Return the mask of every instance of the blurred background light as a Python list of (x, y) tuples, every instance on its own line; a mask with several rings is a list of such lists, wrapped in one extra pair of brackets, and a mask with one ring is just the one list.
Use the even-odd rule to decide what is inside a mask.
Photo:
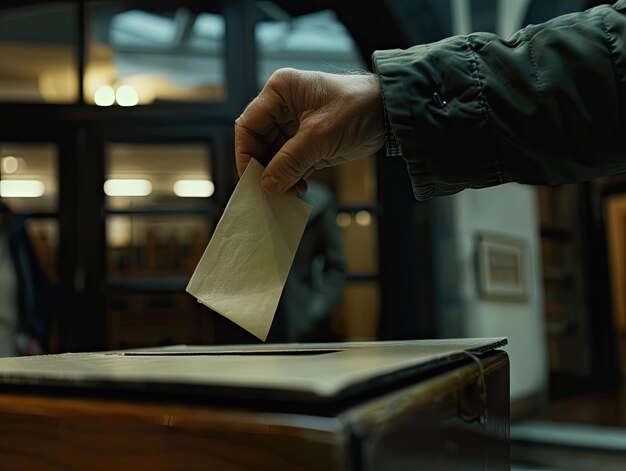
[(4, 180), (0, 181), (0, 196), (5, 197), (22, 197), (26, 198), (35, 197), (41, 197), (45, 192), (45, 186), (41, 180), (27, 180)]
[(202, 180), (198, 179), (194, 180), (182, 179), (174, 182), (173, 190), (176, 195), (180, 197), (209, 197), (213, 195), (215, 188), (213, 182), (209, 180)]
[(369, 226), (371, 223), (371, 214), (370, 212), (365, 210), (361, 210), (356, 213), (355, 219), (357, 224), (361, 226)]
[(107, 85), (105, 85), (97, 88), (94, 95), (94, 100), (97, 106), (110, 106), (114, 104), (116, 96), (116, 94), (112, 87)]
[(123, 85), (119, 87), (115, 93), (115, 99), (120, 106), (133, 106), (137, 105), (139, 101), (139, 97), (137, 92), (132, 86), (128, 85)]
[(152, 183), (146, 179), (109, 179), (104, 184), (104, 191), (107, 196), (149, 196), (152, 192)]
[(339, 213), (338, 213), (336, 218), (336, 222), (339, 227), (344, 228), (349, 226), (351, 222), (351, 217), (349, 213), (341, 212)]
[(17, 158), (13, 156), (7, 156), (3, 158), (2, 159), (2, 172), (8, 174), (12, 174), (14, 173), (18, 170), (19, 166), (19, 162)]

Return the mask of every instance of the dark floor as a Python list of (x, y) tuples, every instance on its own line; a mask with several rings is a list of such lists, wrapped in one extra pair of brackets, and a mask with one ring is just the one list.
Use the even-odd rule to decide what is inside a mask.
[(626, 389), (614, 392), (578, 395), (555, 402), (531, 417), (514, 421), (511, 425), (511, 437), (512, 471), (626, 471)]

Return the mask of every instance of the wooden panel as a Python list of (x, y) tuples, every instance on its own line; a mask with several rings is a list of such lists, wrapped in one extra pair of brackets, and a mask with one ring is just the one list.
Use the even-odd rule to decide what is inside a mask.
[(110, 400), (76, 399), (33, 396), (0, 395), (0, 470), (22, 471), (51, 470), (94, 471), (115, 469), (160, 470), (290, 470), (333, 470), (344, 469), (345, 436), (338, 420), (297, 415), (275, 414), (220, 410), (190, 406), (120, 402)]
[(609, 259), (611, 271), (611, 281), (615, 321), (617, 327), (620, 332), (626, 332), (626, 290), (623, 288), (626, 287), (626, 196), (618, 195), (607, 200), (607, 215), (608, 243)]

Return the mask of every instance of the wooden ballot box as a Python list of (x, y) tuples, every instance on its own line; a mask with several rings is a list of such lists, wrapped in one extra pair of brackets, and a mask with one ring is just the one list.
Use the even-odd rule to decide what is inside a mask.
[(329, 344), (238, 346), (223, 347), (175, 346), (155, 349), (0, 358), (0, 469), (13, 471), (76, 470), (325, 470), (509, 470), (509, 366), (507, 354), (501, 348), (507, 339), (456, 339), (391, 342), (358, 342)]

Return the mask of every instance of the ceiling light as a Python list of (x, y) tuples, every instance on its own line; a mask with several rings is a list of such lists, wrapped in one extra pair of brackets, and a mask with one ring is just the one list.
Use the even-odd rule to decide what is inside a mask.
[(138, 104), (139, 100), (138, 94), (134, 88), (129, 85), (121, 85), (117, 90), (115, 94), (115, 99), (120, 106), (134, 106)]
[(2, 180), (0, 183), (0, 196), (5, 197), (41, 197), (45, 192), (45, 187), (42, 181), (38, 180)]
[(173, 190), (176, 195), (180, 197), (209, 197), (213, 195), (215, 188), (213, 182), (209, 180), (189, 180), (181, 179), (174, 182)]
[(114, 104), (116, 96), (115, 92), (111, 86), (104, 85), (106, 86), (101, 86), (97, 88), (94, 94), (94, 102), (99, 106), (110, 106)]
[(365, 210), (361, 210), (356, 213), (355, 218), (357, 224), (361, 226), (369, 226), (371, 223), (372, 218), (370, 212)]
[(152, 190), (152, 183), (146, 179), (109, 179), (104, 184), (104, 191), (107, 196), (147, 196), (151, 194)]
[(344, 228), (348, 227), (350, 225), (351, 221), (351, 215), (345, 212), (341, 212), (337, 214), (336, 219), (336, 223), (339, 227)]

